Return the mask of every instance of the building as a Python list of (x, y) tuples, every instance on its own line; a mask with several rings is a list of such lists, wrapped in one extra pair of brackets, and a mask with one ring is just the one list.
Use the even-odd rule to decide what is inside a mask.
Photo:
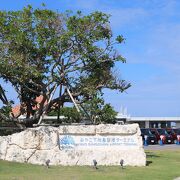
[(133, 117), (126, 115), (120, 114), (120, 112), (117, 116), (117, 120), (120, 121), (122, 121), (127, 124), (136, 123), (138, 123), (141, 129), (142, 128), (162, 128), (171, 127), (180, 128), (180, 117)]

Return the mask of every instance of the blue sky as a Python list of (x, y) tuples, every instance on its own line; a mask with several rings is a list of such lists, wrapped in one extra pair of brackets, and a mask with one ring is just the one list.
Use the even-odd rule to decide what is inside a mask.
[[(43, 2), (46, 4), (47, 8), (63, 12), (66, 10), (71, 10), (75, 11), (80, 10), (85, 14), (98, 10), (106, 13), (111, 14), (111, 25), (114, 35), (122, 35), (126, 38), (126, 42), (118, 49), (127, 60), (127, 64), (117, 64), (121, 77), (131, 82), (132, 86), (127, 92), (122, 94), (117, 92), (105, 91), (105, 96), (106, 102), (110, 102), (114, 106), (117, 111), (119, 111), (121, 106), (127, 107), (128, 113), (133, 116), (180, 116), (180, 0), (42, 0), (18, 0), (14, 1), (10, 0), (0, 0), (0, 10), (16, 10), (21, 9), (28, 4), (30, 4), (34, 7), (40, 7)], [(10, 86), (6, 89), (12, 94)], [(15, 96), (11, 97), (15, 100)]]

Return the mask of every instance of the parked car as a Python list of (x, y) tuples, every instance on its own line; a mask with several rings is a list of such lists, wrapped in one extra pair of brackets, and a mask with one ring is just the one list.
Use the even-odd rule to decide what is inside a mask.
[(176, 129), (173, 129), (176, 134), (176, 135), (180, 135), (180, 128)]
[(157, 140), (156, 136), (151, 133), (150, 129), (148, 129), (142, 128), (141, 131), (141, 135), (144, 143), (145, 139), (146, 136), (147, 140), (147, 144), (157, 144), (158, 141)]
[(167, 144), (171, 144), (174, 143), (172, 135), (168, 134), (168, 132), (164, 129), (157, 129), (158, 133), (159, 131), (160, 137), (161, 138), (165, 140), (163, 141)]
[[(159, 145), (160, 143), (160, 138), (161, 140), (160, 135), (160, 134), (156, 128), (150, 128), (151, 133), (156, 136), (156, 138)], [(162, 139), (163, 143), (164, 145), (165, 143), (165, 135)]]
[(175, 131), (173, 130), (175, 129), (167, 128), (166, 130), (168, 134), (172, 136), (174, 144), (175, 143), (177, 142), (177, 135)]
[(178, 129), (173, 129), (175, 133), (177, 138), (175, 144), (178, 140), (180, 144), (180, 128)]

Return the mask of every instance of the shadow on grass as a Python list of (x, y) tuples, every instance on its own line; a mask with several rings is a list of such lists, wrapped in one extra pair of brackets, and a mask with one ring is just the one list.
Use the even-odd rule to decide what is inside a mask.
[[(146, 152), (146, 157), (149, 158), (160, 158), (162, 156), (157, 155), (152, 152)], [(153, 163), (152, 161), (148, 160), (146, 162), (146, 166), (148, 166)]]
[(152, 162), (153, 161), (146, 161), (146, 166), (149, 166)]
[(149, 158), (154, 158), (155, 157), (156, 158), (161, 156), (155, 154), (151, 152), (146, 152), (146, 157)]

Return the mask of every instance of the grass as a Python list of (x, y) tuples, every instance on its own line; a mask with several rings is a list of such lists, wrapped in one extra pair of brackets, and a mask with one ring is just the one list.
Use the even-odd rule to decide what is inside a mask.
[(75, 166), (71, 167), (70, 166), (66, 167), (60, 166), (51, 166), (49, 170), (46, 167), (37, 165), (25, 164), (4, 161), (0, 160), (0, 180), (42, 180), (54, 180), (58, 179), (65, 180), (124, 180), (171, 180), (177, 177), (180, 177), (180, 150), (170, 150), (162, 151), (159, 150), (155, 151), (146, 151), (147, 157), (147, 167), (125, 167), (125, 169), (121, 169), (119, 166), (100, 166), (98, 170), (93, 169), (93, 168), (88, 166), (82, 167)]

